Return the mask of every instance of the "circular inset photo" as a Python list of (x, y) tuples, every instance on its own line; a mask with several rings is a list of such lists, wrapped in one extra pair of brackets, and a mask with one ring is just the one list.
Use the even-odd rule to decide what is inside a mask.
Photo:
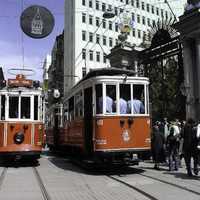
[(25, 34), (33, 38), (39, 39), (47, 36), (52, 32), (54, 25), (54, 18), (51, 12), (46, 8), (42, 6), (34, 5), (25, 9), (22, 13), (20, 19), (20, 24), (22, 29)]

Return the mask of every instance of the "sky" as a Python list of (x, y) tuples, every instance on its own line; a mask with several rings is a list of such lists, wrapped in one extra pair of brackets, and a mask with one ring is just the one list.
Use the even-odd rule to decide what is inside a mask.
[[(14, 76), (9, 73), (9, 69), (16, 68), (30, 68), (34, 70), (34, 75), (28, 78), (36, 80), (42, 80), (42, 75), (43, 71), (42, 68), (44, 60), (47, 54), (51, 54), (52, 49), (57, 35), (61, 34), (64, 28), (64, 0), (0, 0), (0, 67), (2, 67), (4, 72), (5, 78), (10, 78)], [(24, 34), (20, 26), (20, 17), (23, 10), (33, 5), (37, 5), (46, 7), (53, 15), (55, 20), (54, 28), (50, 35), (44, 38), (40, 39), (34, 39)]]

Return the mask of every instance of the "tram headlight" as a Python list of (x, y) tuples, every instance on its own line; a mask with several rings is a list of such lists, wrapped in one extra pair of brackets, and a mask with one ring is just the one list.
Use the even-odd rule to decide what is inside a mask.
[(17, 132), (14, 136), (14, 142), (17, 144), (21, 144), (24, 140), (24, 134), (20, 132), (18, 134)]

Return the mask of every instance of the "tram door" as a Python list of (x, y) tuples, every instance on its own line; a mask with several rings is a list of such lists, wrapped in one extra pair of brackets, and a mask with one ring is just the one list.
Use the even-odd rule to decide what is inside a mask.
[(92, 143), (93, 135), (93, 118), (92, 99), (92, 87), (91, 87), (84, 90), (84, 124), (85, 144), (86, 153), (90, 154), (91, 152), (92, 154), (93, 146), (93, 141)]

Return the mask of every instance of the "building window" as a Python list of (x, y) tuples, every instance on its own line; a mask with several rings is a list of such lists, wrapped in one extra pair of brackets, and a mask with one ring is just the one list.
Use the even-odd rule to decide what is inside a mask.
[(145, 5), (143, 1), (142, 4), (142, 10), (145, 10)]
[(120, 13), (123, 13), (124, 11), (124, 9), (120, 8)]
[(135, 21), (135, 15), (136, 14), (132, 13), (132, 21)]
[(106, 63), (106, 54), (104, 52), (103, 57), (103, 62)]
[(86, 31), (82, 31), (82, 40), (85, 41), (86, 41)]
[(160, 16), (159, 15), (159, 8), (156, 8), (156, 15)]
[(103, 19), (103, 28), (106, 28), (106, 21), (107, 20)]
[(168, 19), (168, 13), (169, 12), (165, 11), (165, 18)]
[(150, 5), (148, 3), (146, 6), (147, 12), (150, 12)]
[(155, 13), (155, 9), (153, 5), (151, 10), (152, 12), (153, 15)]
[(82, 5), (85, 6), (86, 4), (86, 0), (82, 0)]
[(82, 49), (82, 59), (86, 59), (86, 49)]
[(141, 38), (141, 30), (138, 30), (138, 38)]
[(118, 23), (115, 23), (115, 32), (118, 32)]
[(89, 24), (92, 25), (93, 23), (93, 16), (91, 15), (89, 15)]
[(100, 42), (100, 35), (98, 34), (96, 34), (96, 43), (99, 44)]
[(98, 17), (96, 17), (96, 26), (99, 27), (100, 23), (100, 18)]
[(100, 62), (100, 52), (96, 52), (96, 61), (99, 62)]
[(137, 15), (137, 22), (140, 23), (140, 15)]
[(111, 38), (109, 38), (109, 46), (112, 47), (113, 45), (113, 39)]
[(115, 44), (118, 45), (118, 39), (115, 39)]
[(109, 30), (112, 30), (112, 21), (109, 21)]
[(139, 8), (140, 6), (139, 0), (136, 0), (136, 7)]
[(89, 52), (89, 57), (92, 62), (93, 60), (93, 51), (91, 49)]
[(144, 15), (142, 18), (142, 24), (145, 25), (146, 25), (146, 21)]
[(93, 42), (93, 33), (90, 32), (89, 35), (89, 42)]
[(105, 12), (106, 11), (106, 7), (105, 3), (102, 3), (102, 11)]
[(150, 19), (151, 18), (147, 18), (147, 25), (150, 26), (151, 26)]
[(86, 73), (86, 67), (83, 67), (82, 70), (82, 77), (85, 77)]
[(103, 45), (106, 45), (106, 36), (103, 36)]
[(84, 13), (82, 13), (82, 23), (86, 23), (86, 14)]
[(93, 7), (92, 2), (92, 0), (89, 0), (89, 7), (92, 8)]
[(134, 6), (134, 0), (131, 0), (131, 5)]
[(126, 0), (126, 4), (128, 5), (129, 4), (129, 0)]
[(112, 5), (108, 5), (108, 10), (112, 10)]
[(118, 8), (116, 7), (115, 6), (114, 10), (116, 17), (118, 14)]
[(162, 8), (161, 11), (161, 17), (164, 17), (164, 12)]
[(132, 29), (132, 36), (135, 37), (135, 29)]
[(96, 1), (96, 10), (99, 10), (99, 1)]

